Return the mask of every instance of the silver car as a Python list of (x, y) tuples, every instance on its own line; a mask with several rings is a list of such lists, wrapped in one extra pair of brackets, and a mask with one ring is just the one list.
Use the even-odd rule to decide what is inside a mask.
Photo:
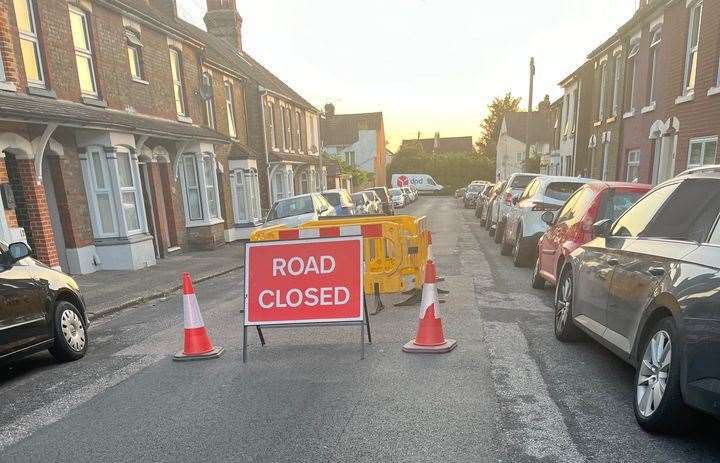
[(513, 199), (519, 197), (531, 181), (540, 175), (533, 173), (517, 173), (511, 175), (506, 183), (504, 190), (499, 193), (494, 202), (491, 212), (491, 221), (495, 230), (494, 237), (495, 242), (499, 244), (501, 242), (507, 219), (507, 214), (513, 203)]
[(266, 227), (277, 225), (285, 225), (292, 228), (297, 227), (309, 221), (317, 220), (321, 217), (336, 216), (335, 208), (319, 193), (310, 193), (276, 201), (270, 210), (264, 225)]

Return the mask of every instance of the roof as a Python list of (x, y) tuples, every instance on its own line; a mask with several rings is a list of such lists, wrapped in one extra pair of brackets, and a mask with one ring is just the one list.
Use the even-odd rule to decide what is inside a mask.
[(255, 81), (265, 89), (284, 97), (305, 108), (314, 111), (319, 112), (316, 108), (290, 87), (247, 53), (236, 51), (231, 45), (202, 29), (176, 17), (169, 16), (146, 0), (104, 0), (109, 3), (120, 7), (139, 17), (148, 19), (152, 22), (159, 23), (158, 27), (169, 27), (188, 37), (206, 46), (205, 53), (206, 58), (222, 66), (227, 67)]
[(504, 118), (508, 135), (513, 138), (522, 142), (535, 143), (552, 143), (554, 130), (553, 129), (554, 124), (551, 112), (540, 112), (536, 111), (531, 113), (531, 121), (529, 133), (529, 140), (526, 140), (527, 130), (527, 121), (529, 112), (517, 112), (507, 113)]
[(475, 151), (472, 136), (465, 136), (463, 137), (447, 137), (438, 139), (438, 146), (435, 150), (435, 138), (415, 139), (403, 140), (400, 150), (413, 147), (419, 147), (423, 152), (428, 153), (444, 154), (453, 153), (470, 153)]
[(325, 145), (328, 146), (346, 146), (354, 144), (358, 141), (359, 131), (364, 130), (375, 130), (380, 131), (383, 127), (383, 116), (381, 112), (373, 113), (326, 115), (326, 120), (321, 120), (321, 128)]
[(39, 123), (55, 122), (63, 126), (102, 129), (115, 129), (153, 136), (187, 139), (196, 139), (224, 143), (230, 143), (230, 139), (223, 135), (210, 129), (190, 124), (183, 123), (111, 109), (95, 107), (73, 102), (26, 95), (1, 92), (0, 97), (0, 118)]

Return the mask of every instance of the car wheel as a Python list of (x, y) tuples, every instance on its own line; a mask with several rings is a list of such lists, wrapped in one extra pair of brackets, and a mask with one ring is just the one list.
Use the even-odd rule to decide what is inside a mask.
[(475, 216), (476, 218), (480, 218), (481, 216), (481, 209), (477, 207), (475, 209)]
[(569, 267), (563, 271), (560, 282), (557, 286), (555, 296), (554, 332), (557, 339), (563, 342), (567, 342), (576, 341), (580, 336), (580, 330), (574, 325), (572, 313), (573, 295), (574, 288), (572, 272)]
[(505, 224), (503, 228), (503, 232), (501, 241), (500, 254), (504, 256), (509, 256), (513, 253), (512, 252), (513, 247), (512, 242), (508, 242), (507, 239), (506, 235), (507, 229), (508, 224)]
[(540, 274), (540, 258), (538, 257), (536, 261), (531, 280), (532, 287), (535, 289), (545, 289), (546, 283), (544, 279)]
[(84, 318), (76, 306), (71, 303), (66, 301), (58, 301), (55, 306), (53, 325), (54, 341), (49, 350), (53, 357), (57, 360), (63, 362), (75, 361), (83, 357), (87, 350), (88, 344), (88, 340), (85, 322)]
[(673, 317), (667, 317), (658, 321), (648, 333), (640, 350), (639, 364), (635, 375), (634, 412), (639, 425), (648, 432), (659, 433), (679, 433), (691, 430), (697, 414), (685, 404), (682, 397), (680, 381), (680, 353), (681, 347)]
[(504, 225), (499, 222), (498, 222), (495, 228), (494, 237), (494, 241), (496, 244), (500, 244), (503, 238), (504, 230)]
[(513, 243), (512, 253), (513, 259), (513, 265), (516, 267), (523, 267), (527, 266), (527, 253), (523, 247), (522, 238), (522, 226), (520, 226), (516, 234), (516, 237)]

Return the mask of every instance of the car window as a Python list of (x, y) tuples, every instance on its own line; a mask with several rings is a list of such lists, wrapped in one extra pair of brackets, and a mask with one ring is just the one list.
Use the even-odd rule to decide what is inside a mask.
[(679, 185), (678, 183), (673, 183), (661, 187), (654, 190), (640, 200), (623, 215), (618, 220), (614, 225), (612, 231), (612, 235), (624, 237), (637, 237), (643, 232), (660, 208)]
[(435, 186), (436, 185), (435, 181), (431, 178), (428, 178), (426, 179), (428, 184), (432, 186)]
[(400, 196), (403, 194), (401, 190), (397, 188), (394, 188), (389, 190), (389, 194), (394, 197), (396, 196)]
[(558, 223), (564, 222), (573, 218), (574, 218), (575, 207), (578, 202), (580, 198), (588, 189), (584, 189), (577, 192), (571, 196), (562, 208), (558, 214), (558, 217), (556, 221)]
[(572, 182), (553, 182), (549, 183), (545, 191), (545, 196), (554, 199), (562, 201), (566, 201), (577, 189), (581, 187), (584, 183)]
[(535, 191), (537, 191), (538, 187), (538, 182), (540, 181), (536, 178), (530, 182), (523, 192), (520, 197), (520, 200), (523, 200), (529, 198), (533, 196)]
[(601, 220), (609, 219), (614, 221), (619, 217), (645, 194), (647, 192), (639, 191), (620, 191), (612, 189), (604, 191), (599, 213), (597, 219), (598, 221)]
[(315, 209), (312, 196), (301, 196), (279, 201), (275, 204), (268, 215), (268, 220), (273, 220), (305, 214), (313, 213)]
[(479, 192), (481, 189), (481, 185), (475, 184), (471, 185), (467, 188), (467, 191), (472, 192)]
[(340, 194), (338, 193), (322, 193), (323, 197), (333, 206), (338, 206), (340, 203)]
[(690, 179), (681, 183), (655, 216), (644, 231), (640, 232), (641, 237), (660, 238), (697, 242), (706, 242), (720, 212), (720, 181), (713, 179)]
[(515, 189), (526, 188), (532, 180), (536, 178), (536, 176), (524, 175), (516, 175), (512, 180), (511, 184), (511, 188)]

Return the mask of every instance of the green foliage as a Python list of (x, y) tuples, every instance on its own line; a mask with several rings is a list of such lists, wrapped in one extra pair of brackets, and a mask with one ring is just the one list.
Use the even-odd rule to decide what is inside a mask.
[(374, 173), (365, 172), (355, 166), (348, 164), (343, 156), (339, 155), (330, 155), (324, 154), (324, 160), (330, 160), (338, 165), (341, 173), (344, 175), (350, 175), (352, 178), (353, 188), (358, 190), (374, 183)]
[(501, 98), (496, 96), (488, 106), (488, 114), (481, 124), (482, 134), (476, 145), (481, 157), (491, 164), (493, 173), (496, 173), (496, 158), (497, 144), (504, 115), (510, 112), (516, 112), (520, 110), (520, 98), (515, 97), (509, 92)]
[(404, 149), (395, 154), (392, 161), (387, 170), (387, 184), (390, 185), (392, 174), (399, 173), (429, 174), (439, 183), (444, 186), (443, 194), (453, 194), (456, 189), (467, 186), (472, 180), (494, 180), (494, 168), (486, 158), (480, 157), (474, 153), (443, 154), (435, 156), (421, 151), (413, 147)]

